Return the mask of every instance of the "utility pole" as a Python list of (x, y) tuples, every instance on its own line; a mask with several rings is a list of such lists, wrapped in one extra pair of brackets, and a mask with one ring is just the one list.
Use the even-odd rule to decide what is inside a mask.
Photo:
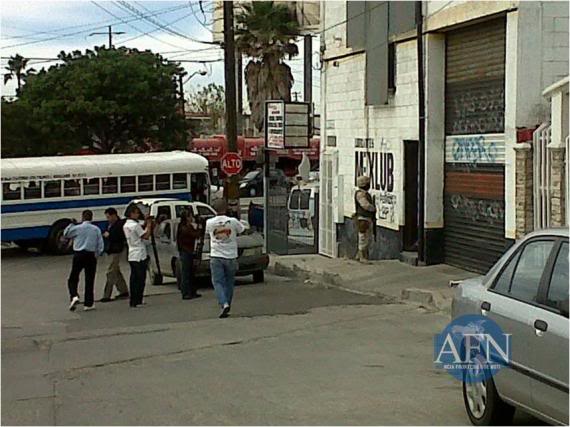
[(418, 123), (419, 127), (418, 160), (418, 252), (418, 260), (425, 264), (425, 237), (424, 224), (425, 212), (424, 208), (425, 200), (425, 98), (424, 75), (423, 29), (422, 1), (416, 1), (415, 13), (417, 29), (417, 47), (418, 69), (418, 96), (419, 110)]
[(243, 61), (241, 53), (237, 52), (237, 114), (237, 123), (238, 135), (243, 136), (244, 131), (243, 126)]
[(182, 115), (185, 116), (185, 103), (184, 99), (183, 80), (183, 73), (178, 74), (179, 86), (180, 103)]
[(113, 48), (112, 38), (114, 34), (115, 35), (125, 34), (125, 32), (123, 31), (112, 32), (112, 27), (110, 24), (108, 27), (108, 32), (96, 32), (89, 34), (89, 36), (98, 35), (108, 35), (108, 48), (111, 49)]
[[(226, 124), (226, 136), (228, 144), (228, 151), (238, 153), (237, 140), (237, 132), (236, 101), (237, 97), (236, 88), (236, 68), (235, 51), (233, 2), (229, 1), (223, 1), (224, 50), (224, 66), (225, 88)], [(228, 204), (228, 211), (239, 219), (240, 213), (238, 175), (234, 175), (226, 178), (226, 184), (224, 187), (224, 196)]]
[(304, 102), (308, 102), (312, 106), (312, 35), (308, 34), (304, 36)]

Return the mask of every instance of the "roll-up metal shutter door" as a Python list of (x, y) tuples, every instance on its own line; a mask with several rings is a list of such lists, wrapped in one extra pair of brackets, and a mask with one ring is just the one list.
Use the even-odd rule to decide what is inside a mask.
[(504, 236), (504, 105), (506, 20), (502, 18), (477, 24), (447, 33), (446, 54), (446, 88), (445, 109), (446, 149), (444, 205), (444, 247), (446, 263), (483, 273), (494, 264), (508, 246)]

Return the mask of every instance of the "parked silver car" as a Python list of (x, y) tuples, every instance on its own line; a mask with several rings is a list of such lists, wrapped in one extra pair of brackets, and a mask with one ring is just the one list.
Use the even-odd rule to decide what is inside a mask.
[(512, 247), (485, 276), (466, 280), (458, 284), (452, 304), (453, 319), (469, 313), (486, 316), (496, 322), (506, 334), (511, 334), (511, 360), (508, 367), (503, 368), (492, 378), (481, 383), (463, 383), (463, 393), (466, 410), (471, 421), (475, 426), (511, 423), (515, 407), (551, 423), (558, 424), (569, 424), (569, 310), (568, 306), (569, 292), (568, 229), (551, 229), (531, 233)]

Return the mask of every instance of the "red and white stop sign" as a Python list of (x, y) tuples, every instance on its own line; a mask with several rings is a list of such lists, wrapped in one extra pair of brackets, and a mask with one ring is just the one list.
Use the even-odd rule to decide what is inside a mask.
[(242, 170), (243, 164), (242, 158), (240, 157), (238, 153), (228, 152), (222, 157), (221, 162), (221, 168), (224, 173), (228, 176), (239, 174)]

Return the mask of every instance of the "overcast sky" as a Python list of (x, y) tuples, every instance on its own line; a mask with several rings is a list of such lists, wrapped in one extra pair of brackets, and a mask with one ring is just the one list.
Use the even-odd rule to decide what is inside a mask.
[[(216, 46), (198, 43), (202, 41), (212, 41), (212, 13), (213, 3), (208, 1), (188, 1), (86, 1), (78, 0), (56, 1), (34, 0), (29, 1), (15, 0), (4, 0), (0, 3), (1, 21), (0, 29), (2, 68), (7, 65), (7, 58), (17, 53), (27, 58), (42, 58), (30, 61), (31, 66), (38, 70), (56, 63), (46, 61), (57, 56), (60, 51), (84, 50), (109, 43), (107, 35), (89, 35), (94, 32), (107, 32), (107, 25), (112, 25), (113, 31), (122, 31), (126, 34), (113, 36), (114, 46), (123, 46), (162, 53), (166, 58), (174, 60), (223, 60), (223, 51)], [(211, 82), (223, 84), (223, 61), (206, 64), (181, 63), (188, 73), (204, 69), (209, 73), (205, 76), (196, 75), (185, 85), (185, 91), (189, 93)], [(302, 55), (290, 62), (296, 82), (293, 90), (302, 94), (303, 77)], [(314, 81), (313, 96), (316, 104), (319, 99), (319, 71), (313, 71)], [(15, 91), (15, 81), (2, 86), (2, 95), (13, 95)], [(136, 14), (137, 9), (143, 15), (150, 15), (158, 26), (143, 19)], [(313, 43), (314, 52), (318, 52), (318, 38)], [(173, 30), (169, 32), (159, 26)], [(314, 61), (319, 58), (315, 53)]]

